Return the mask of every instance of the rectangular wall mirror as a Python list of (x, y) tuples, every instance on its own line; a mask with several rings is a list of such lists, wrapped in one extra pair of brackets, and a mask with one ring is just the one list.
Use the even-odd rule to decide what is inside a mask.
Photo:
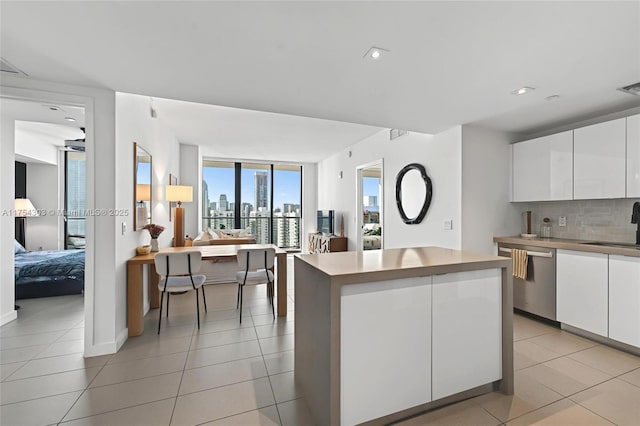
[(134, 230), (141, 230), (146, 225), (151, 223), (152, 175), (152, 159), (150, 154), (138, 144), (134, 141), (134, 213), (133, 217), (134, 223)]

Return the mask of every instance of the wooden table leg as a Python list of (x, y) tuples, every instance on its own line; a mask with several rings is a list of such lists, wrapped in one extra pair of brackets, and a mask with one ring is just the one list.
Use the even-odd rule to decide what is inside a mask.
[(148, 287), (150, 303), (150, 308), (160, 308), (160, 292), (158, 287), (158, 283), (160, 278), (156, 271), (155, 264), (151, 263), (153, 264), (149, 264), (149, 268)]
[(287, 316), (287, 253), (277, 254), (277, 287), (278, 297), (277, 316)]
[(144, 331), (143, 312), (143, 264), (134, 264), (128, 263), (127, 268), (127, 319), (128, 333), (129, 337), (141, 335)]

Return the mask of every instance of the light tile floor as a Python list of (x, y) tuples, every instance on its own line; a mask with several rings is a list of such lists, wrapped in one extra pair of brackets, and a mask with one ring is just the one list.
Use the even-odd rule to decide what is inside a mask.
[[(83, 300), (80, 295), (22, 301), (19, 319), (0, 328), (0, 425), (197, 425), (311, 425), (309, 413), (294, 384), (293, 359), (293, 288), (289, 289), (289, 316), (273, 321), (263, 287), (246, 288), (242, 325), (235, 309), (236, 285), (207, 286), (208, 313), (202, 315), (200, 331), (195, 326), (194, 293), (172, 297), (169, 318), (163, 318), (161, 335), (156, 336), (158, 310), (151, 311), (145, 319), (145, 334), (129, 339), (117, 354), (84, 359), (82, 355), (83, 325)], [(603, 424), (640, 425), (640, 358), (592, 342), (516, 314), (514, 318), (516, 393), (512, 396), (493, 393), (458, 403), (400, 422), (404, 425), (598, 425)]]

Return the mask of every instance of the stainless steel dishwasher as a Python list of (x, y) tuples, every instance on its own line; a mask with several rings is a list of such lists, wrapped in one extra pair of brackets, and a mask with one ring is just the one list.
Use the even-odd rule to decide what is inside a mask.
[(499, 243), (497, 253), (501, 256), (511, 257), (511, 249), (517, 249), (526, 250), (528, 256), (527, 279), (523, 280), (519, 278), (513, 277), (514, 308), (552, 320), (556, 321), (556, 249), (515, 244)]

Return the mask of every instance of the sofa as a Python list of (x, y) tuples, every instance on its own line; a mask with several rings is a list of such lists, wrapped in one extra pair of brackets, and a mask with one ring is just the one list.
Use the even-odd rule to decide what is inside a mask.
[[(217, 259), (212, 261), (203, 261), (200, 272), (208, 277), (204, 284), (218, 284), (232, 282), (236, 282), (236, 274), (240, 269), (235, 261)], [(219, 230), (205, 230), (198, 235), (192, 242), (192, 246), (215, 245), (256, 244), (256, 236), (244, 233), (241, 237), (239, 232), (234, 235), (230, 235)]]
[(203, 231), (193, 240), (192, 245), (196, 246), (207, 245), (221, 245), (244, 244), (256, 244), (256, 236), (248, 233), (244, 230), (218, 230), (208, 229)]

